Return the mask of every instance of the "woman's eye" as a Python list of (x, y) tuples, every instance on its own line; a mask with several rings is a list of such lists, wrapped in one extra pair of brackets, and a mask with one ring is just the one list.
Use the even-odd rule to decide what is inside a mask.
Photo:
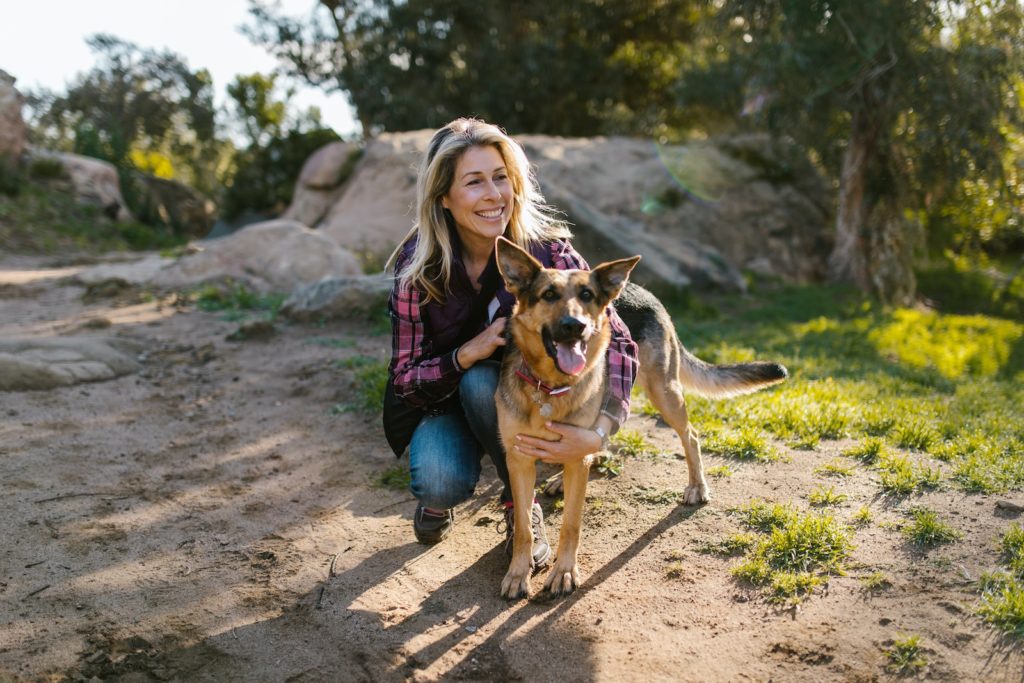
[(584, 289), (579, 292), (578, 298), (582, 301), (587, 302), (593, 300), (594, 296), (593, 292), (587, 289)]
[(560, 298), (558, 293), (554, 290), (548, 290), (543, 293), (542, 298), (545, 301), (550, 302), (558, 300)]

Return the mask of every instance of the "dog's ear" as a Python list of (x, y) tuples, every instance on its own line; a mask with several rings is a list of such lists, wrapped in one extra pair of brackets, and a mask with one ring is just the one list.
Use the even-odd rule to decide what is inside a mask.
[(510, 241), (502, 237), (498, 237), (496, 244), (496, 259), (499, 270), (506, 284), (508, 291), (516, 296), (528, 289), (539, 271), (543, 268), (542, 264), (529, 254)]
[(597, 288), (603, 295), (607, 297), (606, 301), (610, 302), (617, 297), (627, 282), (631, 272), (641, 259), (640, 255), (629, 258), (603, 263), (593, 269), (591, 277)]

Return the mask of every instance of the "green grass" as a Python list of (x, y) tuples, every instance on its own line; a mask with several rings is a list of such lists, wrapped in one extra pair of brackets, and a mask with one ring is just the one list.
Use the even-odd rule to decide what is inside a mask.
[(116, 250), (157, 250), (175, 247), (184, 243), (187, 239), (175, 235), (167, 229), (145, 225), (136, 221), (116, 222), (105, 216), (100, 208), (76, 201), (70, 191), (51, 188), (45, 183), (26, 177), (19, 184), (19, 191), (10, 195), (0, 191), (0, 244), (4, 244), (4, 250), (19, 253), (64, 253), (70, 251), (93, 253)]
[(927, 662), (922, 653), (923, 648), (921, 637), (916, 635), (896, 638), (892, 646), (885, 651), (889, 661), (887, 668), (892, 672), (898, 674), (911, 674), (927, 666)]
[(880, 591), (891, 587), (891, 582), (886, 574), (880, 571), (875, 571), (859, 579), (865, 590), (872, 591)]
[(915, 465), (905, 456), (889, 455), (879, 460), (877, 464), (880, 474), (880, 480), (883, 491), (890, 494), (899, 495), (906, 495), (925, 490), (938, 488), (941, 481), (941, 475), (938, 470), (922, 465)]
[(811, 505), (819, 507), (839, 505), (847, 500), (848, 495), (836, 492), (833, 487), (823, 487), (819, 486), (812, 490), (808, 497)]
[(940, 520), (935, 512), (924, 508), (918, 507), (910, 510), (911, 522), (903, 527), (902, 532), (913, 544), (922, 549), (929, 549), (944, 544), (953, 542), (961, 538), (963, 534)]
[(646, 454), (652, 454), (656, 452), (656, 448), (639, 431), (630, 429), (621, 429), (610, 437), (609, 443), (619, 455), (636, 457)]
[(735, 533), (721, 540), (714, 542), (704, 542), (698, 545), (698, 550), (705, 554), (719, 555), (728, 557), (741, 555), (749, 549), (756, 542), (756, 538), (753, 534), (745, 533)]
[(369, 413), (378, 412), (382, 409), (384, 397), (388, 379), (388, 363), (369, 356), (360, 355), (336, 361), (335, 366), (341, 369), (352, 373), (352, 390), (350, 400), (334, 405), (331, 410), (332, 415), (354, 411)]
[(844, 571), (844, 562), (853, 550), (849, 530), (830, 514), (800, 513), (788, 507), (769, 505), (758, 501), (741, 510), (751, 528), (762, 530), (762, 535), (750, 548), (732, 571), (737, 578), (763, 588), (771, 601), (798, 601), (825, 581), (829, 575), (839, 574)]
[(850, 520), (854, 526), (861, 527), (870, 525), (873, 520), (873, 516), (869, 508), (865, 505), (860, 507)]
[(720, 465), (707, 468), (705, 471), (706, 475), (713, 478), (727, 478), (732, 476), (736, 472), (728, 465)]
[(193, 292), (192, 296), (198, 308), (203, 311), (224, 313), (229, 320), (235, 321), (247, 318), (252, 313), (268, 320), (276, 320), (280, 308), (286, 297), (285, 293), (262, 293), (251, 290), (245, 284), (231, 281), (221, 283), (204, 285)]
[(1007, 569), (983, 574), (978, 583), (978, 587), (982, 594), (977, 613), (983, 620), (1006, 635), (1018, 638), (1024, 637), (1024, 531), (1019, 524), (1014, 524), (1003, 535), (999, 544), (1002, 562)]
[[(701, 358), (721, 362), (754, 358), (780, 361), (790, 369), (790, 380), (763, 392), (724, 401), (688, 396), (689, 410), (698, 429), (707, 435), (702, 441), (706, 451), (738, 459), (770, 461), (772, 439), (809, 449), (839, 438), (856, 438), (858, 445), (844, 453), (870, 466), (895, 450), (900, 457), (911, 451), (948, 463), (942, 483), (966, 492), (998, 492), (1024, 489), (1024, 423), (1017, 416), (1024, 401), (1024, 325), (1020, 321), (988, 316), (884, 308), (845, 288), (817, 286), (783, 288), (742, 299), (724, 296), (713, 299), (721, 315), (699, 321), (675, 314), (683, 342)], [(917, 492), (935, 484), (938, 470), (922, 462), (905, 471), (886, 474), (887, 487)]]
[(815, 474), (831, 477), (846, 478), (850, 476), (854, 473), (854, 468), (840, 461), (832, 461), (817, 467), (813, 470)]
[(378, 487), (396, 491), (404, 491), (408, 490), (411, 479), (408, 466), (403, 463), (391, 467), (380, 473), (376, 478), (375, 483)]

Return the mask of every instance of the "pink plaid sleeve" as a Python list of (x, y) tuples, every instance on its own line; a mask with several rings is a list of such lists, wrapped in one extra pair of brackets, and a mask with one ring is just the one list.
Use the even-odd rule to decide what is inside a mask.
[[(392, 323), (392, 356), (390, 371), (397, 397), (414, 406), (427, 407), (450, 397), (457, 389), (461, 374), (455, 365), (450, 353), (434, 355), (426, 324), (421, 315), (422, 294), (413, 287), (400, 287), (397, 277), (389, 301), (389, 311)], [(396, 263), (396, 273), (400, 271), (404, 263), (401, 255)]]
[[(631, 392), (638, 370), (638, 347), (631, 338), (627, 328), (613, 308), (609, 306), (607, 310), (612, 331), (611, 338), (607, 352), (607, 367), (609, 387), (601, 411), (614, 421), (613, 433), (629, 418)], [(589, 264), (566, 242), (552, 242), (552, 257), (553, 267), (560, 269), (573, 269), (590, 270)]]

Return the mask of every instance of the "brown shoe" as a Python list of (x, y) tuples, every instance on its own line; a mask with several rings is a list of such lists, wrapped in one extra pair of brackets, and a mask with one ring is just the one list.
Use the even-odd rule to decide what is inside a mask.
[(454, 517), (453, 510), (435, 511), (418, 504), (414, 517), (414, 532), (417, 539), (421, 544), (432, 545), (441, 541), (449, 535), (454, 523)]

